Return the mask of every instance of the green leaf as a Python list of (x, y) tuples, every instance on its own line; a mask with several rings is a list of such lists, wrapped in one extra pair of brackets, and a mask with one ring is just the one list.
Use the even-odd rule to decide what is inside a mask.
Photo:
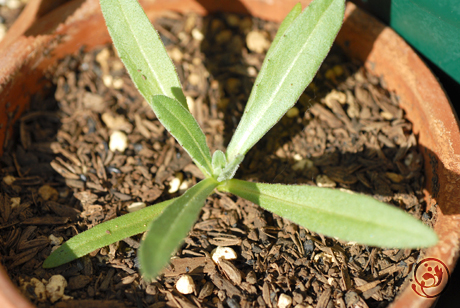
[[(302, 5), (298, 2), (286, 17), (285, 17), (283, 21), (280, 25), (277, 32), (275, 37), (272, 42), (270, 47), (266, 54), (266, 58), (270, 58), (273, 52), (278, 44), (279, 40), (281, 39), (285, 32), (296, 18), (299, 16), (302, 11)], [(266, 71), (267, 71), (265, 67), (269, 61), (264, 61), (263, 65), (256, 79), (255, 84), (259, 84), (262, 79), (262, 77)], [(249, 110), (251, 105), (255, 101), (250, 99), (246, 105), (245, 110)], [(253, 87), (251, 94), (255, 98), (258, 87)]]
[(178, 77), (173, 64), (166, 52), (159, 36), (155, 30), (139, 4), (136, 0), (100, 0), (101, 9), (114, 44), (120, 57), (127, 69), (134, 83), (146, 100), (150, 102), (152, 95), (165, 95), (176, 99), (182, 104), (184, 108), (188, 108), (184, 94)]
[(146, 279), (154, 278), (168, 262), (171, 256), (178, 248), (189, 231), (193, 226), (206, 199), (218, 184), (214, 178), (207, 178), (194, 186), (177, 199), (169, 206), (150, 224), (147, 235), (142, 243), (138, 253), (141, 266), (141, 271)]
[(433, 246), (437, 243), (438, 239), (434, 231), (402, 210), (378, 201), (371, 197), (346, 191), (309, 186), (254, 183), (232, 179), (219, 186), (218, 190), (232, 193), (249, 200), (278, 215), (294, 222), (312, 231), (347, 241), (353, 241), (367, 245), (394, 248), (416, 248)]
[(224, 167), (221, 173), (217, 179), (218, 182), (220, 182), (231, 179), (233, 178), (240, 164), (243, 160), (244, 159), (244, 155), (238, 155)]
[(220, 175), (226, 164), (227, 163), (225, 154), (221, 151), (220, 150), (216, 150), (213, 154), (212, 159), (212, 164), (214, 178)]
[[(312, 79), (326, 56), (342, 24), (344, 12), (344, 0), (315, 0), (296, 18), (289, 25), (277, 42), (275, 47), (265, 59), (260, 73), (262, 77), (258, 78), (248, 102), (250, 108), (246, 108), (244, 114), (230, 143), (227, 150), (227, 160), (231, 161), (238, 155), (245, 155), (250, 148), (261, 139), (271, 127), (278, 122), (285, 113), (293, 106)], [(294, 11), (291, 17), (296, 16)]]
[(296, 18), (302, 13), (302, 6), (300, 2), (293, 7), (293, 8), (284, 19), (280, 25), (276, 34), (269, 49), (266, 54), (266, 57), (270, 57), (272, 53), (276, 48), (280, 40)]
[(165, 127), (176, 139), (179, 143), (191, 157), (195, 163), (207, 177), (212, 176), (212, 163), (210, 151), (206, 143), (206, 138), (199, 125), (191, 113), (176, 100), (167, 96), (159, 95), (155, 95), (149, 101), (150, 105), (156, 114), (158, 119)]
[(92, 228), (73, 237), (49, 255), (43, 264), (43, 268), (50, 268), (59, 266), (72, 261), (85, 255), (97, 249), (111, 244), (129, 237), (146, 231), (149, 223), (162, 212), (165, 207), (172, 203), (176, 199), (172, 199), (145, 208), (135, 212), (124, 215), (97, 225)]

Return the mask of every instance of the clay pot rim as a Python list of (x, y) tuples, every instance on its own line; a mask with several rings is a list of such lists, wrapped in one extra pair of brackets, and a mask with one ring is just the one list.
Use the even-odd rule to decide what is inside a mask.
[[(337, 40), (340, 45), (353, 56), (365, 61), (365, 67), (378, 76), (383, 75), (388, 84), (388, 88), (395, 91), (401, 98), (401, 103), (414, 125), (414, 131), (419, 137), (425, 156), (425, 169), (427, 173), (427, 191), (432, 194), (426, 197), (429, 204), (439, 204), (440, 214), (435, 230), (443, 236), (439, 244), (428, 250), (427, 255), (440, 257), (452, 271), (458, 256), (460, 209), (460, 187), (456, 187), (460, 181), (460, 138), (459, 121), (450, 103), (436, 79), (412, 49), (393, 31), (357, 8), (351, 3), (347, 3), (345, 24), (353, 22), (358, 24), (344, 26)], [(45, 50), (55, 53), (58, 57), (66, 54), (70, 47), (58, 44), (68, 31), (74, 36), (76, 30), (71, 28), (92, 17), (101, 18), (97, 0), (75, 0), (65, 3), (41, 18), (34, 19), (43, 0), (32, 0), (11, 29), (0, 46), (0, 83), (4, 85), (3, 89), (4, 99), (0, 98), (0, 123), (6, 123), (5, 99), (13, 92), (12, 78), (21, 77), (24, 67), (34, 67), (36, 71), (44, 70), (53, 62), (39, 55)], [(1, 276), (4, 269), (0, 268), (0, 300), (7, 300), (3, 307), (34, 307), (22, 297), (7, 276)], [(429, 307), (433, 301), (416, 296), (409, 287), (405, 289), (390, 307)], [(254, 6), (248, 12), (255, 16), (279, 21), (288, 11), (286, 3), (274, 2), (279, 17), (266, 18), (266, 13), (262, 8), (270, 5), (254, 0), (239, 0), (244, 6), (251, 2)], [(199, 0), (200, 4), (192, 0), (182, 0), (186, 5), (180, 7), (183, 11), (188, 9), (203, 14), (208, 10), (220, 9), (214, 4), (207, 8), (203, 4), (207, 0)], [(149, 12), (149, 16), (154, 14), (153, 10), (160, 8), (178, 9), (177, 3), (181, 0), (171, 0), (167, 6), (161, 1), (141, 1)], [(58, 15), (61, 23), (50, 32), (40, 36), (29, 35), (37, 32), (40, 27), (46, 28), (49, 18)], [(355, 32), (359, 27), (372, 26), (367, 33), (361, 33), (363, 37), (357, 38)], [(402, 73), (391, 72), (394, 66), (404, 68)], [(99, 37), (101, 45), (109, 41), (106, 35)], [(387, 50), (391, 52), (381, 60), (381, 50)], [(0, 144), (3, 144), (2, 137), (6, 128), (0, 129)], [(32, 94), (39, 86), (28, 85)], [(434, 179), (443, 183), (442, 187), (437, 187)], [(225, 5), (231, 1), (221, 0), (219, 5)], [(25, 107), (21, 104), (16, 119)], [(23, 98), (19, 103), (26, 104), (28, 98)], [(89, 49), (97, 44), (88, 44)], [(50, 43), (57, 44), (48, 49)], [(358, 40), (368, 40), (364, 44)], [(55, 4), (62, 0), (53, 0)], [(289, 0), (294, 4), (298, 1)], [(34, 50), (30, 55), (29, 50)]]

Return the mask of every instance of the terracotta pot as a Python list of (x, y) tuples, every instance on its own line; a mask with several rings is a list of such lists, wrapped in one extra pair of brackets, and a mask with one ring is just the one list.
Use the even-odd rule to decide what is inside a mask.
[[(458, 118), (435, 77), (410, 47), (393, 31), (348, 2), (345, 21), (337, 41), (349, 55), (363, 61), (368, 69), (376, 75), (382, 76), (389, 90), (395, 91), (413, 126), (425, 159), (426, 200), (430, 206), (438, 206), (439, 216), (434, 229), (440, 237), (439, 245), (428, 250), (427, 256), (439, 259), (452, 271), (458, 258), (460, 223), (460, 134)], [(74, 0), (58, 6), (63, 0), (31, 0), (26, 8), (0, 45), (0, 144), (4, 144), (11, 125), (27, 107), (31, 96), (40, 92), (45, 81), (43, 77), (45, 71), (49, 71), (58, 60), (84, 46), (89, 50), (110, 41), (97, 0)], [(269, 1), (257, 0), (159, 0), (155, 1), (141, 1), (149, 17), (153, 17), (161, 10), (168, 9), (185, 12), (192, 11), (203, 14), (219, 10), (250, 14), (267, 20), (280, 21), (298, 0)], [(4, 308), (15, 307), (33, 307), (20, 294), (0, 267), (0, 306)], [(406, 288), (397, 298), (391, 307), (430, 307), (434, 300), (420, 297), (410, 288)]]

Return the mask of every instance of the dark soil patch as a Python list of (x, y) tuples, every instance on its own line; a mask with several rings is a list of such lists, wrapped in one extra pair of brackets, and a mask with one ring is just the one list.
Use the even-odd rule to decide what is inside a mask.
[[(57, 244), (95, 225), (128, 212), (134, 202), (143, 202), (149, 205), (177, 196), (201, 179), (202, 175), (188, 156), (165, 130), (133, 85), (111, 46), (91, 53), (82, 53), (65, 59), (50, 78), (56, 93), (46, 98), (35, 98), (30, 110), (18, 123), (15, 138), (8, 142), (1, 162), (0, 210), (1, 218), (0, 237), (2, 261), (13, 280), (38, 307), (48, 307), (52, 302), (39, 292), (40, 281), (46, 282), (54, 275), (62, 275), (66, 281), (65, 295), (72, 297), (57, 302), (55, 307), (276, 307), (281, 294), (289, 295), (297, 307), (385, 307), (404, 286), (404, 282), (422, 252), (415, 250), (382, 249), (343, 242), (314, 233), (261, 209), (250, 202), (231, 195), (215, 194), (208, 199), (199, 219), (170, 265), (154, 283), (144, 281), (139, 274), (136, 253), (141, 235), (105, 247), (69, 264), (46, 271), (40, 266)], [(347, 189), (365, 193), (402, 208), (431, 226), (435, 213), (426, 211), (422, 192), (423, 182), (422, 157), (417, 148), (417, 141), (395, 95), (384, 90), (381, 79), (369, 75), (359, 64), (349, 60), (334, 47), (314, 81), (300, 98), (299, 102), (247, 155), (235, 178), (272, 183), (306, 184)], [(205, 132), (211, 150), (224, 150), (238, 122), (264, 56), (247, 48), (245, 35), (256, 30), (269, 37), (274, 37), (277, 25), (245, 17), (230, 15), (203, 18), (193, 15), (182, 17), (172, 13), (156, 21), (157, 28), (174, 60), (192, 111)], [(233, 247), (239, 258), (216, 266), (208, 256), (216, 246)], [(174, 286), (179, 277), (186, 273), (192, 276), (196, 285), (194, 295), (180, 295)], [(124, 152), (110, 150), (110, 140), (116, 130), (127, 136), (128, 146)], [(181, 184), (179, 190), (171, 188), (178, 179)]]

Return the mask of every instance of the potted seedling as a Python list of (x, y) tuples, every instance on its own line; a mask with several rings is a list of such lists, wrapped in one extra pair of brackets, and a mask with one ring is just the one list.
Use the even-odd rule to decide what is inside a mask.
[(178, 249), (194, 224), (207, 197), (215, 191), (231, 193), (249, 200), (267, 210), (315, 232), (345, 240), (373, 246), (400, 248), (416, 248), (433, 246), (439, 241), (434, 231), (403, 211), (367, 196), (347, 191), (301, 185), (265, 184), (238, 180), (233, 178), (245, 155), (294, 104), (311, 81), (328, 52), (342, 24), (345, 2), (341, 0), (315, 0), (303, 12), (300, 4), (296, 5), (282, 22), (262, 65), (241, 120), (225, 152), (217, 150), (211, 155), (203, 132), (189, 110), (179, 79), (160, 39), (141, 7), (136, 0), (123, 1), (101, 0), (100, 4), (108, 29), (119, 55), (136, 86), (155, 112), (158, 119), (185, 150), (206, 178), (187, 191), (181, 196), (105, 222), (72, 238), (52, 253), (42, 265), (46, 268), (55, 267), (85, 255), (99, 248), (140, 233), (147, 232), (138, 251), (141, 272), (147, 280), (156, 277), (167, 263), (172, 254)]

